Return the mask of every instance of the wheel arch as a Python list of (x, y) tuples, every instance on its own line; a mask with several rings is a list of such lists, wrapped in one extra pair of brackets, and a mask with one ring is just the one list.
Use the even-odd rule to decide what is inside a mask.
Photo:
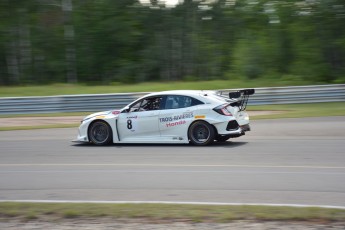
[(187, 130), (187, 136), (189, 143), (191, 140), (189, 139), (191, 139), (189, 135), (190, 131), (190, 129), (194, 123), (198, 122), (202, 121), (200, 122), (204, 122), (206, 123), (212, 127), (214, 131), (215, 137), (218, 135), (218, 132), (216, 128), (213, 124), (206, 120), (202, 119), (196, 119), (198, 120), (193, 120), (195, 121), (191, 122)]
[(87, 137), (90, 142), (90, 128), (91, 128), (93, 123), (97, 122), (101, 121), (99, 122), (103, 122), (105, 123), (109, 126), (111, 133), (110, 133), (112, 136), (113, 138), (114, 134), (113, 127), (111, 125), (107, 120), (101, 119), (96, 119), (92, 121), (91, 121), (88, 126), (87, 129)]
[(193, 124), (199, 121), (205, 122), (212, 126), (214, 130), (216, 135), (218, 135), (218, 131), (217, 129), (213, 124), (206, 120), (202, 119), (197, 119), (195, 120), (189, 124), (189, 126), (187, 130), (187, 135), (188, 135), (190, 128)]

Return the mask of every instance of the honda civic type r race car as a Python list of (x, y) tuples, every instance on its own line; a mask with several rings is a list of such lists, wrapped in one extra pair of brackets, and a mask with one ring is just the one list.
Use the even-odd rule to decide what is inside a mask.
[(74, 141), (81, 142), (89, 142), (99, 145), (105, 145), (111, 143), (189, 143), (196, 145), (207, 145), (215, 141), (224, 142), (230, 138), (242, 136), (245, 132), (250, 131), (249, 118), (245, 110), (250, 95), (254, 94), (254, 89), (246, 89), (230, 93), (228, 97), (224, 97), (216, 91), (179, 90), (171, 91), (166, 91), (149, 94), (136, 100), (120, 110), (109, 111), (91, 114), (83, 119), (79, 128), (78, 138)]

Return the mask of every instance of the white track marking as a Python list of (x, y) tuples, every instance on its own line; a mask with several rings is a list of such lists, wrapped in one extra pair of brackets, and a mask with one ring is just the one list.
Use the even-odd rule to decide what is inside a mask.
[(92, 164), (84, 163), (86, 164), (72, 163), (65, 164), (63, 163), (59, 163), (55, 164), (49, 163), (42, 163), (38, 164), (30, 163), (24, 163), (20, 164), (0, 164), (0, 167), (9, 167), (38, 166), (71, 166), (69, 167), (78, 166), (83, 166), (87, 167), (96, 166), (114, 166), (119, 167), (123, 166), (142, 167), (227, 167), (250, 168), (295, 168), (318, 169), (345, 169), (345, 166), (324, 166), (318, 165), (314, 166), (310, 165), (216, 165), (218, 164), (212, 165), (205, 165), (183, 164), (116, 164), (98, 163)]

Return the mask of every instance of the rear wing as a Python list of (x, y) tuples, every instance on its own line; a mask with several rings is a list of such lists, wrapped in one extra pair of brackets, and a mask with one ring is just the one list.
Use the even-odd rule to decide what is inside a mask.
[[(240, 90), (233, 92), (231, 92), (227, 95), (229, 95), (229, 100), (230, 98), (232, 102), (230, 104), (231, 106), (235, 106), (239, 108), (239, 111), (243, 111), (246, 109), (249, 97), (249, 96), (254, 94), (255, 93), (255, 89), (242, 89), (244, 90)], [(218, 93), (222, 94), (222, 92), (218, 92)], [(224, 95), (220, 95), (220, 96), (224, 97)]]

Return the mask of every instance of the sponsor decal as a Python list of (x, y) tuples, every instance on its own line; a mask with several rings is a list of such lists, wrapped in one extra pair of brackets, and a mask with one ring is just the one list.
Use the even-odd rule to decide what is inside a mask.
[(107, 116), (96, 116), (95, 119), (103, 119)]
[(139, 117), (137, 116), (131, 116), (127, 117), (127, 119), (137, 119)]
[(172, 127), (181, 125), (186, 124), (186, 121), (184, 120), (180, 120), (180, 121), (168, 123), (167, 122), (166, 127)]
[(184, 113), (180, 115), (178, 115), (167, 117), (159, 118), (159, 120), (161, 123), (164, 122), (169, 122), (178, 121), (184, 119), (193, 118), (193, 112), (187, 112), (189, 113)]
[(121, 112), (116, 110), (111, 112), (113, 113), (111, 114), (116, 115), (121, 114), (119, 113)]
[(204, 115), (197, 115), (193, 118), (198, 119), (205, 119), (207, 117)]

